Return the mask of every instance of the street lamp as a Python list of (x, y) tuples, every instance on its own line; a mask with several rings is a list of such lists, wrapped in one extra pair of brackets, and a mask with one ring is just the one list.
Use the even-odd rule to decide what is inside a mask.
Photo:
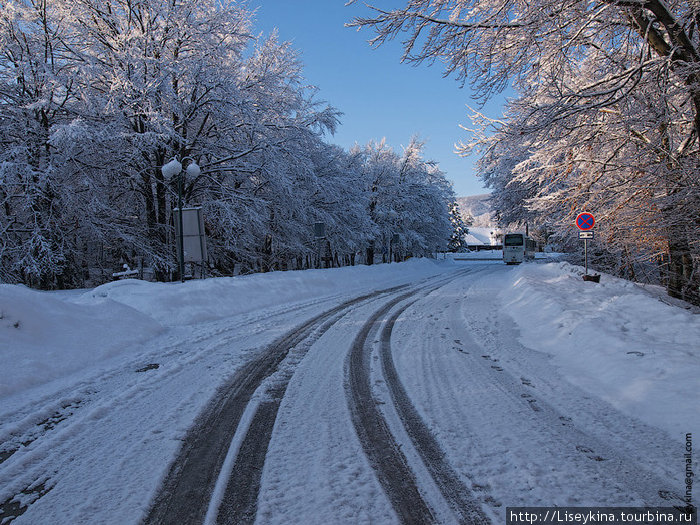
[[(178, 219), (179, 233), (178, 237), (179, 257), (179, 271), (182, 283), (184, 280), (184, 243), (183, 222), (182, 199), (182, 187), (183, 173), (182, 164), (175, 157), (161, 168), (164, 178), (171, 180), (176, 176), (178, 177)], [(182, 159), (182, 162), (190, 161), (185, 170), (190, 177), (196, 178), (202, 171), (192, 157), (187, 156)]]

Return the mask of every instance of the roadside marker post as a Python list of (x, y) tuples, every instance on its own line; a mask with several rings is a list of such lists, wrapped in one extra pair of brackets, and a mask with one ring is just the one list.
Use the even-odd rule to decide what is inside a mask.
[(577, 215), (575, 223), (579, 230), (579, 239), (584, 239), (585, 276), (588, 276), (587, 244), (588, 239), (594, 239), (594, 233), (593, 228), (595, 224), (595, 217), (590, 213), (586, 212), (582, 212)]

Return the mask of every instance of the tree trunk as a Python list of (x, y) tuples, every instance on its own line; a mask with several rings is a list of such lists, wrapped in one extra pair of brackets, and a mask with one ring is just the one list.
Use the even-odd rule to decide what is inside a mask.
[(368, 246), (366, 250), (366, 265), (372, 265), (374, 260), (374, 248), (373, 244), (369, 246)]
[(694, 304), (700, 304), (700, 278), (698, 275), (698, 269), (694, 263), (687, 237), (682, 228), (673, 228), (669, 240), (668, 247), (668, 274), (667, 291), (669, 296), (687, 301)]

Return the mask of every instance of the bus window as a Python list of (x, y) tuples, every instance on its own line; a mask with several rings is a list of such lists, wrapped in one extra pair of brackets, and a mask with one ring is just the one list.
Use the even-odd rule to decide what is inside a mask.
[(504, 246), (523, 246), (523, 240), (524, 236), (521, 234), (506, 234), (504, 240)]

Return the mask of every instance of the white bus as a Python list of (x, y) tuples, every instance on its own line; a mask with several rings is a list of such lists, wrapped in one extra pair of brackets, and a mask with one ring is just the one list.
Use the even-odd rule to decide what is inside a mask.
[(523, 233), (511, 233), (504, 235), (503, 242), (503, 259), (506, 264), (519, 264), (526, 260), (534, 259), (534, 253), (536, 248), (536, 244), (534, 240), (528, 237)]

